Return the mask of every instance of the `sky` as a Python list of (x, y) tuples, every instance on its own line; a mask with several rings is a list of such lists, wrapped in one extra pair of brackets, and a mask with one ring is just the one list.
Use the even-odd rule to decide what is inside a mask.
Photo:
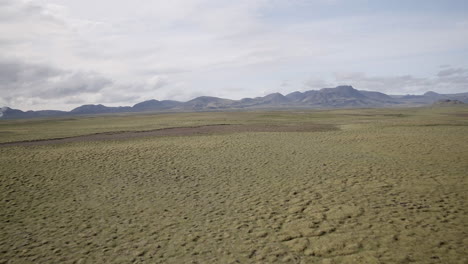
[(390, 94), (419, 94), (429, 91), (444, 93), (468, 92), (468, 0), (282, 0), (84, 0), (0, 0), (0, 105), (25, 110), (39, 110), (46, 109), (69, 110), (84, 104), (102, 104), (110, 106), (131, 105), (148, 99), (186, 101), (201, 95), (235, 99), (262, 96), (276, 92), (286, 94), (296, 91), (314, 90), (341, 85), (352, 85), (355, 89), (378, 91)]

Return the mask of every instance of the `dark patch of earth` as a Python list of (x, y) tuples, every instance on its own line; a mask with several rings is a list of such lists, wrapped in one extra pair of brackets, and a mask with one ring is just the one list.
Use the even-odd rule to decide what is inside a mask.
[(25, 146), (44, 145), (77, 142), (111, 140), (122, 140), (135, 138), (161, 136), (185, 136), (200, 135), (215, 134), (230, 133), (253, 132), (315, 132), (337, 130), (339, 129), (335, 126), (326, 124), (316, 124), (272, 125), (255, 124), (249, 125), (240, 125), (219, 124), (215, 125), (208, 125), (192, 127), (180, 127), (166, 128), (144, 131), (125, 131), (98, 133), (94, 134), (77, 136), (71, 137), (23, 141), (0, 143), (0, 146)]

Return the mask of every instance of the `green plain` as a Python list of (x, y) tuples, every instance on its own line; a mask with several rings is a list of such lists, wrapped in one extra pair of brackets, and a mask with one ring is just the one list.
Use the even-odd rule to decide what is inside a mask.
[(137, 114), (53, 119), (0, 121), (0, 142), (47, 139), (116, 131), (138, 131), (162, 128), (216, 124), (254, 124), (283, 125), (326, 124), (336, 126), (336, 130), (316, 132), (258, 132), (184, 136), (146, 137), (123, 140), (88, 141), (38, 146), (0, 146), (0, 263), (468, 263), (468, 225), (468, 107), (433, 107), (435, 108), (329, 110)]

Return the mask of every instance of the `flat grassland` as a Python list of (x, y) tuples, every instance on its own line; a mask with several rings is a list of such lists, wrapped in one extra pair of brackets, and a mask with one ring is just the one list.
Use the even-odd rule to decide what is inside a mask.
[(368, 109), (308, 111), (232, 112), (120, 115), (58, 119), (0, 121), (0, 185), (0, 263), (468, 263), (468, 107), (439, 107), (403, 109)]

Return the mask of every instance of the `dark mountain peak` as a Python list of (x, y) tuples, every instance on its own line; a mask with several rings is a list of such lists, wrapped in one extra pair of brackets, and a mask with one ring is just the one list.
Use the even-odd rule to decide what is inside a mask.
[(350, 92), (359, 91), (348, 85), (341, 85), (334, 88), (323, 88), (318, 91), (337, 91)]
[(320, 93), (320, 90), (309, 90), (302, 93), (306, 96), (308, 96), (314, 94)]
[(190, 102), (196, 102), (194, 101), (202, 102), (206, 102), (213, 101), (224, 100), (221, 98), (209, 96), (200, 96), (198, 97), (197, 97), (187, 102), (187, 103)]
[(145, 101), (135, 104), (132, 108), (136, 110), (147, 110), (152, 109), (155, 107), (159, 107), (161, 104), (161, 102), (157, 100), (153, 99)]
[(0, 110), (0, 114), (9, 110), (10, 108), (11, 110), (11, 108), (4, 106), (6, 107), (1, 107)]
[(136, 104), (132, 107), (132, 111), (148, 111), (165, 110), (174, 108), (179, 107), (182, 103), (177, 101), (169, 100), (163, 100), (161, 101), (153, 99), (151, 100), (144, 101)]
[(340, 90), (346, 90), (350, 91), (348, 90), (353, 90), (358, 91), (352, 87), (354, 86), (348, 85), (341, 85), (336, 87), (335, 88), (335, 89)]
[(153, 99), (149, 99), (151, 100), (147, 100), (136, 104), (132, 107), (146, 105), (156, 104), (160, 102), (159, 100)]
[(86, 104), (88, 105), (83, 105), (76, 108), (70, 111), (70, 112), (75, 113), (79, 113), (100, 111), (106, 109), (107, 107), (101, 104), (96, 105), (94, 104)]
[(69, 112), (71, 114), (90, 114), (111, 113), (126, 112), (130, 112), (132, 111), (132, 107), (127, 106), (123, 107), (122, 106), (118, 107), (108, 107), (101, 104), (97, 104), (97, 105), (93, 104), (89, 104), (87, 105), (83, 105), (74, 109)]
[(289, 101), (289, 99), (280, 93), (274, 93), (266, 95), (262, 98), (261, 99), (262, 103), (265, 104), (278, 104), (285, 103)]
[(0, 118), (6, 116), (13, 114), (20, 114), (25, 112), (22, 111), (17, 109), (13, 109), (9, 107), (3, 107), (1, 108), (0, 109)]
[(182, 105), (186, 109), (200, 110), (209, 109), (221, 109), (230, 107), (235, 101), (229, 99), (225, 99), (216, 97), (206, 96), (201, 96), (187, 102)]
[(434, 100), (443, 99), (451, 99), (449, 98), (445, 95), (441, 94), (431, 91), (425, 93), (421, 96), (427, 98), (429, 100), (436, 101)]
[(258, 97), (256, 98), (241, 98), (243, 99), (239, 100), (239, 103), (244, 104), (242, 103), (250, 104), (255, 102), (258, 98)]
[(284, 96), (280, 93), (278, 92), (274, 92), (276, 93), (272, 93), (265, 96)]
[(34, 111), (30, 110), (28, 111), (24, 111), (17, 109), (13, 109), (9, 107), (4, 107), (0, 108), (0, 119), (7, 119), (28, 118), (43, 117), (58, 116), (67, 114), (68, 113), (64, 111), (50, 110), (44, 110)]
[(290, 93), (286, 95), (286, 97), (293, 96), (291, 97), (296, 96), (304, 94), (303, 93), (299, 91), (295, 91), (295, 92)]
[(302, 100), (305, 96), (305, 94), (301, 92), (297, 91), (290, 93), (285, 96), (287, 98), (291, 100), (296, 101)]
[(336, 96), (344, 97), (348, 97), (361, 98), (365, 97), (365, 96), (351, 86), (347, 85), (341, 85), (343, 86), (338, 86), (334, 88), (324, 88), (318, 91), (321, 93), (326, 94), (332, 94)]
[(268, 99), (284, 98), (286, 97), (280, 93), (272, 93), (270, 94), (269, 94), (263, 97), (263, 98)]
[(217, 99), (217, 97), (211, 96), (199, 96), (191, 100), (206, 100), (213, 99)]
[(437, 93), (432, 91), (427, 91), (429, 92), (424, 93), (424, 96), (438, 96), (441, 95)]

